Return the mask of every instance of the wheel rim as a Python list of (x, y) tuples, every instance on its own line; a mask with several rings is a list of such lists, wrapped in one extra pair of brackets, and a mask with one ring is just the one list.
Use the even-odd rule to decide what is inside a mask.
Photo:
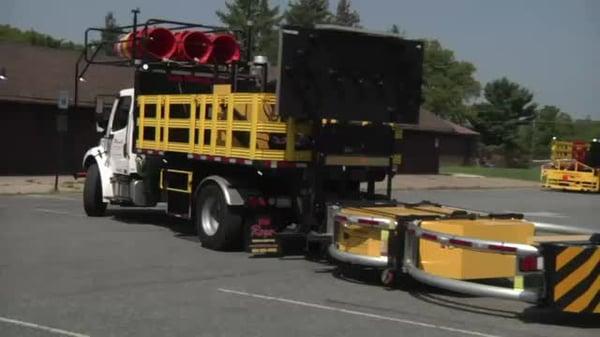
[(215, 197), (210, 197), (204, 200), (201, 212), (201, 222), (202, 228), (205, 234), (209, 236), (213, 236), (218, 230), (220, 224), (219, 222), (220, 206)]

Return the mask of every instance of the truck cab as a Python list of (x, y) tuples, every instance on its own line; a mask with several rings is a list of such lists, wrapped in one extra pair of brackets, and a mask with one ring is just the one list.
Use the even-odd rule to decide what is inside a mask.
[(135, 101), (135, 95), (133, 87), (119, 91), (119, 96), (114, 99), (108, 118), (98, 111), (98, 122), (103, 130), (103, 134), (97, 146), (90, 149), (84, 154), (83, 167), (87, 173), (88, 179), (86, 183), (87, 200), (84, 204), (86, 212), (90, 215), (102, 215), (108, 203), (136, 206), (154, 206), (156, 201), (148, 202), (147, 193), (142, 189), (143, 181), (139, 173), (140, 166), (144, 161), (144, 157), (134, 152), (134, 143), (135, 125), (134, 121)]

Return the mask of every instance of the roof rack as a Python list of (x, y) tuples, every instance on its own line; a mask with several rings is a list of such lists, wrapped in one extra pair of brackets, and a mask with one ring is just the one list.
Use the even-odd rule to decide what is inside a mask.
[[(235, 92), (240, 80), (244, 81), (250, 78), (250, 60), (252, 56), (249, 51), (249, 42), (247, 39), (241, 47), (240, 60), (226, 64), (219, 64), (215, 62), (201, 63), (190, 61), (183, 61), (167, 59), (161, 60), (151, 56), (145, 48), (135, 47), (149, 40), (148, 35), (149, 29), (160, 28), (167, 29), (172, 32), (180, 32), (186, 30), (192, 30), (204, 33), (226, 33), (234, 35), (239, 42), (242, 31), (230, 29), (226, 27), (208, 25), (168, 20), (152, 18), (142, 23), (138, 22), (139, 9), (133, 9), (133, 24), (111, 28), (102, 28), (90, 27), (85, 30), (84, 47), (75, 65), (75, 77), (74, 106), (78, 105), (78, 89), (79, 83), (91, 65), (113, 66), (134, 68), (133, 87), (139, 84), (140, 73), (155, 73), (199, 76), (207, 79), (214, 83), (230, 83)], [(120, 36), (131, 33), (131, 57), (104, 56), (101, 52), (107, 48), (115, 49), (118, 45), (125, 42), (120, 40), (110, 43), (94, 39), (95, 34), (116, 34)], [(132, 32), (141, 32), (136, 35)]]

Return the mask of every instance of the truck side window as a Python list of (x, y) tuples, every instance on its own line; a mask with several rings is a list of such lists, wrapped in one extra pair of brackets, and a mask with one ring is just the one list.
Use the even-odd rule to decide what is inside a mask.
[(119, 100), (113, 121), (112, 126), (112, 131), (117, 131), (122, 129), (126, 127), (128, 122), (129, 113), (131, 104), (131, 96), (126, 96), (119, 98)]

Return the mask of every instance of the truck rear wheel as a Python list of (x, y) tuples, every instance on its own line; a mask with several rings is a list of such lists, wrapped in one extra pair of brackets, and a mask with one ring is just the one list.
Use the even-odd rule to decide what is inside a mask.
[(92, 164), (87, 171), (83, 194), (84, 210), (88, 216), (95, 216), (95, 217), (104, 215), (108, 204), (103, 202), (102, 191), (101, 179), (97, 165), (98, 164)]
[(220, 250), (228, 250), (240, 248), (242, 239), (242, 217), (231, 207), (227, 205), (222, 191), (220, 187), (214, 184), (207, 184), (200, 189), (196, 199), (195, 207), (195, 224), (199, 238), (203, 246), (211, 249)]

